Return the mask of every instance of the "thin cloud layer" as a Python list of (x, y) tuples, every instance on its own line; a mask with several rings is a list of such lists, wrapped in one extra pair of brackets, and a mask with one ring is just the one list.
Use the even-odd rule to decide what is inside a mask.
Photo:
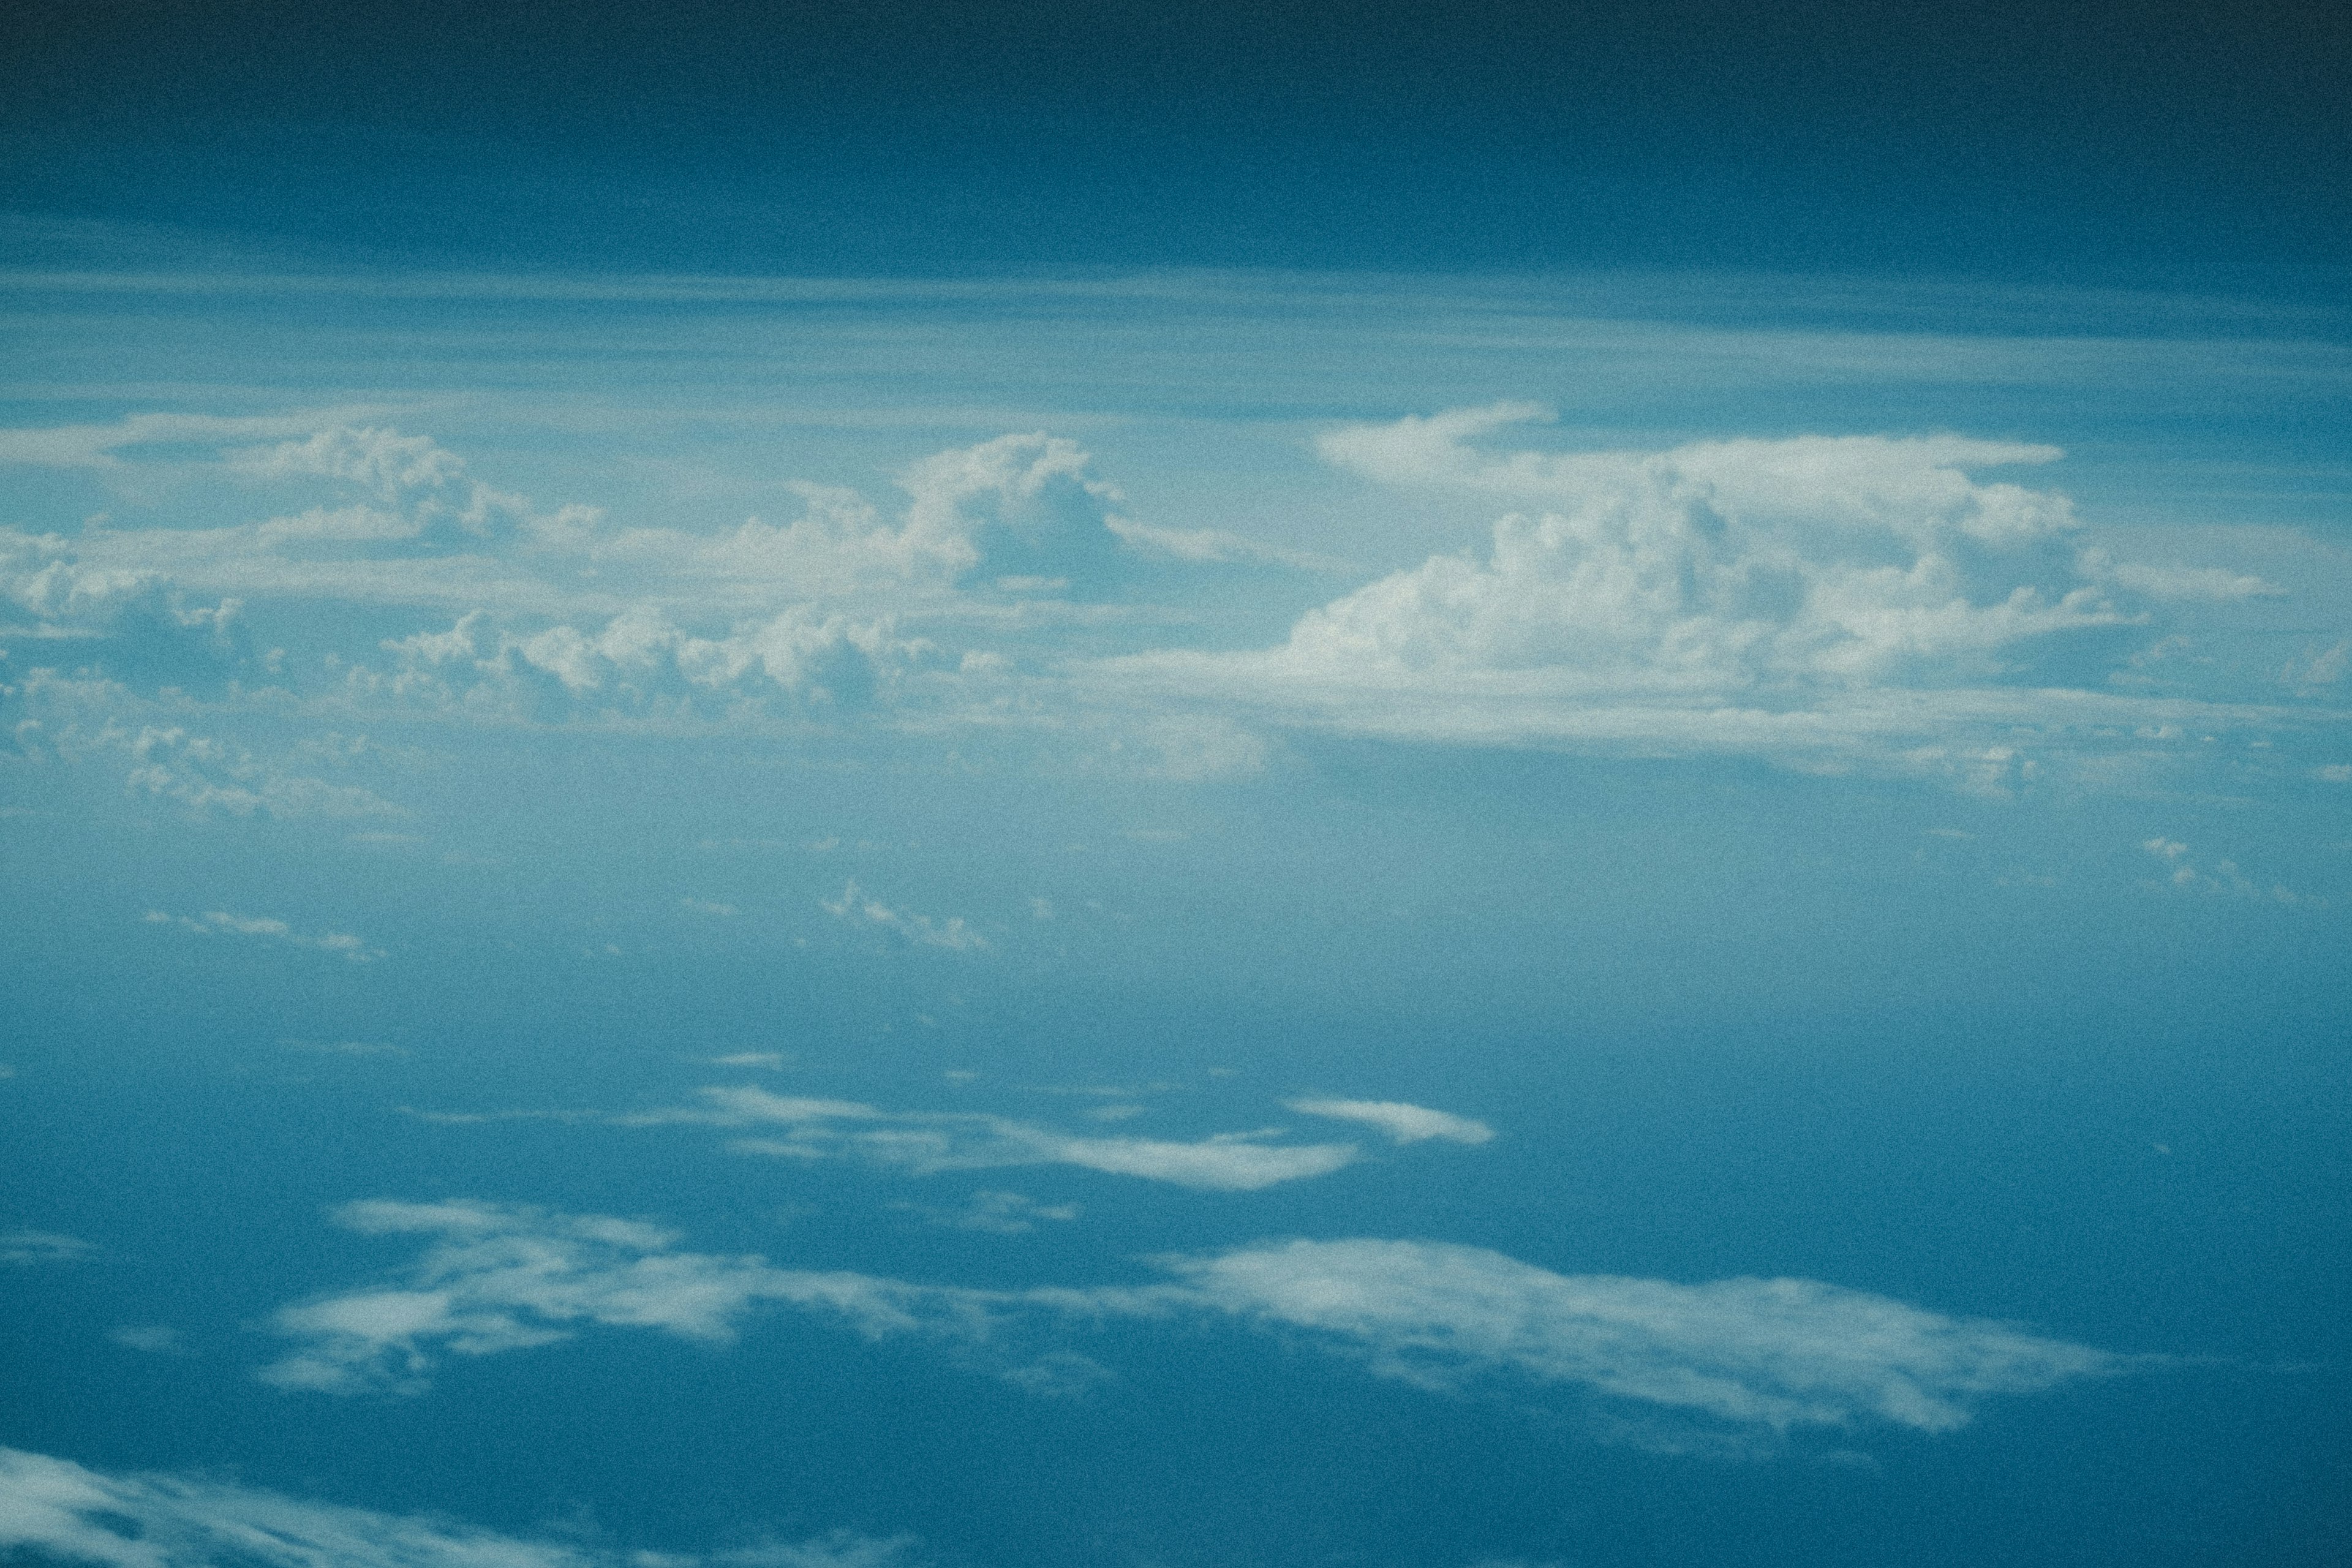
[[(499, 1534), (440, 1517), (389, 1514), (200, 1478), (154, 1474), (110, 1475), (51, 1456), (0, 1447), (0, 1552), (27, 1552), (56, 1559), (121, 1568), (620, 1568), (649, 1559), (562, 1542)], [(705, 1563), (739, 1568), (908, 1568), (915, 1560), (912, 1542), (838, 1533), (814, 1540), (697, 1556), (659, 1553), (663, 1568), (698, 1568)]]
[(1482, 1121), (1404, 1102), (1302, 1098), (1286, 1102), (1286, 1108), (1297, 1113), (1361, 1123), (1381, 1131), (1398, 1144), (1438, 1140), (1474, 1145), (1492, 1141), (1494, 1131)]
[(782, 1127), (784, 1136), (738, 1139), (731, 1146), (745, 1152), (805, 1160), (851, 1156), (921, 1173), (1042, 1164), (1064, 1164), (1206, 1191), (1244, 1192), (1330, 1173), (1354, 1162), (1360, 1151), (1352, 1143), (1288, 1144), (1269, 1142), (1276, 1131), (1228, 1132), (1196, 1141), (1080, 1136), (1006, 1118), (966, 1112), (894, 1112), (855, 1102), (779, 1096), (754, 1086), (709, 1088), (701, 1091), (705, 1106), (618, 1119), (627, 1123), (698, 1122), (729, 1128)]
[(1047, 1390), (1099, 1367), (1063, 1348), (1020, 1365), (1003, 1353), (1014, 1331), (1207, 1315), (1294, 1332), (1430, 1392), (1459, 1394), (1496, 1377), (1578, 1389), (1597, 1401), (1754, 1436), (1878, 1424), (1933, 1434), (1958, 1429), (1987, 1396), (2029, 1394), (2124, 1369), (2123, 1358), (1992, 1321), (1950, 1318), (1874, 1295), (1804, 1279), (1728, 1279), (1696, 1285), (1606, 1276), (1564, 1276), (1481, 1248), (1401, 1240), (1296, 1241), (1156, 1260), (1171, 1283), (1141, 1287), (978, 1291), (851, 1273), (782, 1270), (755, 1256), (726, 1257), (676, 1251), (674, 1234), (636, 1222), (465, 1202), (422, 1205), (377, 1200), (346, 1206), (337, 1218), (360, 1231), (431, 1237), (426, 1253), (388, 1285), (283, 1308), (270, 1325), (298, 1347), (261, 1374), (286, 1390), (418, 1392), (439, 1357), (484, 1355), (551, 1343), (590, 1325), (647, 1328), (709, 1343), (726, 1343), (753, 1307), (785, 1306), (842, 1321), (869, 1339), (914, 1335), (956, 1350), (1013, 1381)]
[(199, 918), (150, 910), (142, 918), (145, 923), (164, 926), (203, 936), (228, 936), (258, 939), (331, 953), (353, 963), (371, 963), (385, 957), (383, 951), (350, 933), (330, 931), (310, 934), (298, 931), (285, 921), (275, 918), (245, 916), (223, 910), (207, 911)]

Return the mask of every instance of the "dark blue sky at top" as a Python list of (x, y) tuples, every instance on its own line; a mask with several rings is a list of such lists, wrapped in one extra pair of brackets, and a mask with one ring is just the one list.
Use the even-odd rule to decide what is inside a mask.
[(2097, 284), (2226, 274), (2232, 287), (2324, 292), (2352, 233), (2352, 20), (2331, 4), (1895, 6), (1858, 0), (1773, 6), (1696, 0), (1667, 4), (1137, 5), (1040, 1), (807, 5), (122, 4), (33, 0), (8, 7), (0, 205), (62, 223), (17, 247), (120, 253), (136, 225), (334, 258), (430, 264), (936, 274), (1172, 265), (1449, 270), (1647, 267), (1953, 274)]

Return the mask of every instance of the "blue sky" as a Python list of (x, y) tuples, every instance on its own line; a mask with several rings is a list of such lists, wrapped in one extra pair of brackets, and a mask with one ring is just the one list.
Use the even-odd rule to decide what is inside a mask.
[(2, 942), (0, 1549), (37, 1563), (908, 1568), (951, 1564), (2317, 1563), (2344, 1507), (2345, 910), (2352, 905), (2352, 605), (2339, 19), (2315, 10), (1929, 19), (1864, 7), (1507, 11), (686, 10), (635, 14), (36, 6), (8, 24), (29, 85), (0, 112), (0, 813)]

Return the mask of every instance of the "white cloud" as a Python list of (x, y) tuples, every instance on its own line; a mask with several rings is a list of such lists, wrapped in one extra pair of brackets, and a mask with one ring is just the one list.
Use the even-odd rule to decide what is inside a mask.
[(2280, 597), (2284, 591), (2262, 577), (2220, 568), (2109, 562), (2102, 552), (2085, 551), (2084, 561), (2086, 571), (2126, 589), (2158, 600), (2198, 600), (2226, 603), (2258, 597)]
[(302, 933), (276, 918), (244, 916), (223, 910), (209, 911), (198, 918), (150, 910), (142, 918), (146, 923), (163, 925), (205, 936), (229, 935), (267, 939), (289, 945), (332, 953), (353, 963), (373, 962), (386, 956), (383, 950), (371, 946), (355, 935), (339, 932)]
[(383, 644), (395, 662), (387, 673), (354, 667), (348, 688), (353, 695), (392, 699), (437, 709), (488, 714), (518, 713), (549, 721), (599, 710), (647, 713), (725, 710), (769, 696), (784, 696), (803, 706), (838, 710), (861, 709), (934, 651), (927, 641), (899, 637), (889, 616), (864, 621), (798, 607), (710, 638), (681, 631), (660, 609), (640, 608), (614, 616), (593, 633), (562, 623), (525, 637), (497, 629), (486, 611), (469, 611), (446, 631), (419, 633)]
[(681, 1253), (672, 1234), (636, 1222), (471, 1203), (405, 1204), (380, 1200), (346, 1206), (338, 1218), (357, 1230), (431, 1237), (425, 1254), (383, 1286), (286, 1307), (271, 1321), (298, 1348), (262, 1374), (281, 1388), (338, 1392), (417, 1389), (440, 1356), (487, 1354), (550, 1343), (588, 1325), (647, 1328), (706, 1342), (725, 1342), (744, 1313), (765, 1303), (839, 1318), (869, 1338), (923, 1336), (1045, 1391), (1101, 1375), (1095, 1364), (1062, 1347), (1026, 1365), (1010, 1365), (1004, 1347), (1020, 1330), (1207, 1314), (1297, 1333), (1433, 1393), (1463, 1393), (1496, 1377), (1581, 1389), (1604, 1405), (1680, 1418), (1718, 1431), (1764, 1436), (1881, 1423), (1937, 1434), (1965, 1426), (1979, 1401), (2123, 1371), (2126, 1359), (1991, 1321), (1946, 1317), (1888, 1299), (1810, 1280), (1738, 1279), (1696, 1285), (1608, 1276), (1564, 1276), (1477, 1247), (1391, 1240), (1293, 1241), (1157, 1261), (1173, 1282), (1151, 1286), (982, 1290), (777, 1268), (760, 1258)]
[(2125, 564), (2081, 545), (2072, 503), (2053, 491), (1977, 477), (1976, 470), (2053, 461), (2056, 448), (1949, 436), (1711, 441), (1652, 452), (1489, 452), (1477, 439), (1542, 411), (1509, 404), (1334, 431), (1319, 443), (1328, 458), (1384, 484), (1462, 492), (1510, 504), (1486, 550), (1436, 555), (1304, 614), (1280, 646), (1245, 653), (1139, 653), (1089, 666), (1089, 677), (1129, 696), (1235, 700), (1287, 722), (1465, 744), (1552, 744), (1650, 752), (1760, 751), (1834, 766), (1863, 754), (1898, 771), (1971, 774), (1950, 750), (2005, 744), (2000, 731), (2031, 724), (2040, 743), (2187, 719), (2214, 729), (2276, 719), (2258, 710), (2118, 695), (2102, 688), (2157, 598), (2242, 598), (2273, 591), (2263, 580), (2217, 569)]
[[(194, 816), (267, 817), (280, 821), (313, 818), (352, 820), (406, 817), (408, 810), (361, 785), (298, 772), (279, 762), (256, 756), (250, 750), (190, 732), (178, 725), (142, 725), (135, 734), (110, 727), (98, 737), (96, 746), (113, 745), (128, 754), (133, 764), (124, 780), (131, 794), (176, 802)], [(74, 737), (60, 737), (60, 751), (76, 748)]]
[(1729, 1279), (1692, 1286), (1654, 1279), (1557, 1274), (1485, 1249), (1430, 1243), (1351, 1240), (1271, 1245), (1167, 1264), (1203, 1304), (1256, 1321), (1309, 1331), (1369, 1358), (1375, 1372), (1436, 1390), (1455, 1390), (1493, 1373), (1583, 1387), (1606, 1397), (1689, 1415), (1720, 1426), (1780, 1433), (1877, 1420), (1931, 1433), (1962, 1426), (1983, 1395), (2028, 1393), (2120, 1369), (2119, 1357), (1993, 1322), (1945, 1317), (1881, 1297), (1803, 1279)]
[(426, 437), (404, 437), (394, 428), (338, 425), (315, 430), (305, 438), (231, 453), (227, 460), (232, 468), (256, 478), (326, 477), (355, 483), (388, 504), (415, 490), (439, 489), (461, 478), (466, 466), (460, 458)]
[(782, 1097), (752, 1086), (705, 1089), (705, 1106), (616, 1119), (625, 1123), (696, 1122), (731, 1128), (774, 1126), (790, 1130), (785, 1137), (740, 1139), (732, 1146), (744, 1152), (811, 1160), (849, 1155), (923, 1173), (1039, 1164), (1064, 1164), (1207, 1191), (1245, 1192), (1330, 1173), (1355, 1161), (1356, 1145), (1271, 1143), (1274, 1131), (1227, 1133), (1192, 1142), (1076, 1135), (993, 1115), (961, 1112), (889, 1112), (856, 1102)]
[(1482, 1121), (1403, 1102), (1304, 1098), (1286, 1102), (1287, 1109), (1302, 1114), (1355, 1121), (1380, 1129), (1397, 1143), (1403, 1144), (1434, 1139), (1475, 1145), (1490, 1141), (1495, 1133)]
[(849, 1273), (779, 1270), (755, 1256), (719, 1256), (675, 1251), (676, 1235), (639, 1222), (467, 1202), (414, 1204), (374, 1199), (337, 1210), (339, 1223), (367, 1234), (417, 1234), (434, 1238), (423, 1257), (387, 1287), (321, 1298), (279, 1310), (270, 1321), (275, 1331), (298, 1342), (295, 1351), (262, 1370), (263, 1379), (281, 1388), (332, 1393), (416, 1392), (441, 1355), (477, 1356), (552, 1343), (588, 1325), (646, 1328), (707, 1343), (727, 1343), (744, 1312), (761, 1303), (784, 1304), (840, 1317), (868, 1337), (922, 1332), (971, 1340), (986, 1338), (987, 1298)]
[(852, 923), (881, 928), (919, 944), (961, 951), (985, 949), (991, 945), (983, 935), (970, 927), (961, 917), (951, 917), (942, 921), (895, 910), (871, 895), (861, 891), (855, 880), (850, 880), (838, 900), (821, 900), (821, 907), (837, 919)]
[(1501, 670), (1571, 667), (1630, 687), (1675, 689), (1794, 685), (1946, 684), (2004, 675), (2036, 638), (2122, 623), (2124, 616), (2076, 570), (2072, 507), (2056, 494), (1969, 479), (1968, 468), (2051, 461), (2055, 448), (1957, 438), (1812, 437), (1700, 443), (1664, 452), (1488, 456), (1467, 439), (1531, 416), (1526, 406), (1506, 405), (1339, 432), (1323, 441), (1327, 456), (1384, 481), (1470, 488), (1542, 508), (1498, 521), (1489, 557), (1439, 556), (1308, 614), (1293, 631), (1286, 658), (1307, 668)]
[(203, 1478), (154, 1474), (113, 1475), (44, 1455), (0, 1447), (0, 1552), (21, 1551), (113, 1568), (700, 1568), (704, 1563), (748, 1568), (907, 1568), (914, 1560), (911, 1540), (878, 1540), (845, 1531), (798, 1543), (779, 1543), (699, 1557), (661, 1553), (622, 1554), (568, 1542), (498, 1534), (436, 1516), (398, 1515), (343, 1506)]
[(960, 1209), (915, 1205), (898, 1205), (938, 1225), (950, 1228), (1009, 1235), (1034, 1232), (1039, 1220), (1066, 1222), (1076, 1219), (1081, 1210), (1075, 1205), (1042, 1205), (1022, 1194), (998, 1190), (982, 1190), (972, 1193)]
[(22, 625), (3, 628), (17, 637), (26, 668), (101, 674), (140, 689), (176, 687), (209, 690), (239, 675), (259, 669), (236, 598), (223, 598), (212, 605), (192, 605), (177, 582), (157, 571), (87, 563), (83, 551), (54, 535), (35, 536), (0, 528), (0, 616), (22, 617)]
[(2145, 841), (2141, 847), (2169, 868), (2162, 886), (2185, 892), (2207, 894), (2285, 905), (2325, 906), (2325, 900), (2306, 897), (2277, 882), (2263, 884), (2247, 876), (2232, 858), (2214, 861), (2209, 869), (2191, 858), (2189, 844), (2158, 837)]
[(67, 1235), (34, 1230), (18, 1230), (0, 1234), (0, 1263), (26, 1264), (77, 1261), (89, 1258), (97, 1250), (93, 1244)]

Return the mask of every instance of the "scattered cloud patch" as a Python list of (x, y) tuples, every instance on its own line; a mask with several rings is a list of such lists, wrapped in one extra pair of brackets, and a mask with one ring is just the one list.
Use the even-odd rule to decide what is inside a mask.
[(1359, 1122), (1381, 1130), (1399, 1145), (1435, 1139), (1473, 1145), (1487, 1142), (1494, 1137), (1493, 1130), (1482, 1121), (1402, 1102), (1303, 1098), (1286, 1102), (1286, 1108), (1300, 1114)]
[(163, 1325), (120, 1326), (107, 1336), (114, 1343), (147, 1353), (179, 1355), (190, 1353), (180, 1329)]
[(257, 938), (338, 955), (352, 963), (375, 962), (386, 956), (384, 952), (349, 933), (331, 932), (306, 934), (296, 931), (283, 921), (272, 918), (243, 916), (222, 910), (208, 911), (198, 918), (150, 910), (142, 918), (145, 923), (162, 925), (209, 937), (224, 935)]
[(915, 1568), (915, 1545), (910, 1538), (886, 1540), (837, 1532), (799, 1543), (778, 1542), (704, 1556), (621, 1552), (562, 1542), (496, 1534), (437, 1516), (395, 1515), (333, 1504), (208, 1479), (157, 1474), (110, 1475), (48, 1456), (0, 1447), (0, 1554), (25, 1552), (57, 1560), (124, 1568)]
[(2278, 883), (2260, 884), (2246, 875), (2233, 859), (2213, 861), (2209, 868), (2193, 860), (2187, 843), (2158, 837), (2144, 841), (2143, 849), (2170, 868), (2162, 886), (2184, 891), (2289, 905), (2322, 903)]
[(894, 933), (912, 943), (960, 951), (983, 950), (991, 946), (984, 936), (970, 927), (961, 916), (940, 921), (895, 910), (877, 898), (861, 890), (855, 880), (850, 880), (837, 900), (820, 900), (821, 907), (835, 918), (852, 924), (876, 927)]

